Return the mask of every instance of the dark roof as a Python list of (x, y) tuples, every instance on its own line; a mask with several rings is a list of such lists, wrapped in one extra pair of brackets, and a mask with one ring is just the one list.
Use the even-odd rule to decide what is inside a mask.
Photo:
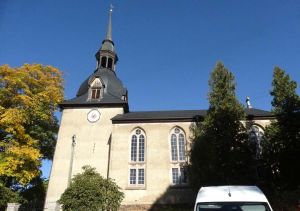
[[(82, 106), (90, 106), (113, 105), (111, 104), (118, 105), (123, 105), (128, 108), (128, 102), (123, 100), (127, 93), (127, 89), (123, 85), (120, 79), (116, 75), (114, 71), (104, 68), (99, 68), (93, 72), (81, 85), (77, 93), (75, 98), (68, 100), (66, 100), (60, 104), (60, 108), (68, 107), (73, 106), (71, 107)], [(99, 77), (104, 85), (104, 90), (103, 97), (99, 100), (88, 100), (89, 83), (94, 77)]]
[[(120, 123), (141, 122), (167, 122), (184, 121), (188, 122), (191, 121), (200, 120), (204, 118), (206, 116), (207, 110), (174, 110), (172, 111), (147, 111), (131, 112), (123, 114), (116, 115), (116, 116), (112, 118), (112, 122), (115, 123)], [(271, 112), (253, 108), (249, 109), (245, 109), (246, 114), (248, 119), (268, 119), (273, 118), (273, 116)]]

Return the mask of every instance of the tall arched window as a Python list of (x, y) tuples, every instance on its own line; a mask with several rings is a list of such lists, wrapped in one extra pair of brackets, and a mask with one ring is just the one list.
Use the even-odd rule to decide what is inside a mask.
[(134, 187), (144, 187), (145, 185), (145, 166), (146, 168), (145, 160), (146, 148), (145, 150), (146, 142), (146, 137), (144, 132), (139, 127), (132, 132), (130, 143), (130, 152), (129, 173), (129, 186)]
[(176, 127), (171, 130), (170, 138), (171, 166), (171, 172), (170, 170), (171, 176), (171, 184), (174, 185), (185, 185), (187, 182), (187, 177), (186, 170), (184, 166), (184, 164), (186, 161), (186, 145), (185, 134), (183, 130), (178, 127)]
[(262, 147), (261, 143), (264, 133), (264, 132), (261, 126), (256, 125), (252, 125), (249, 130), (249, 139), (251, 143), (255, 144), (256, 148), (256, 158), (259, 158), (261, 156), (262, 152)]
[(180, 128), (176, 127), (176, 128), (172, 130), (171, 135), (171, 160), (174, 161), (184, 162), (185, 160), (185, 137), (183, 132)]

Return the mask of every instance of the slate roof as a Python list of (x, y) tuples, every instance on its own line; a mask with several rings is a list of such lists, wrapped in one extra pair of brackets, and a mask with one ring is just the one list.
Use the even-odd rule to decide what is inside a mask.
[[(116, 116), (112, 118), (112, 122), (115, 123), (123, 123), (144, 122), (168, 122), (185, 121), (187, 122), (192, 121), (199, 120), (203, 119), (206, 115), (207, 114), (207, 110), (175, 110), (171, 111), (148, 111), (130, 112), (123, 114), (116, 115)], [(248, 119), (269, 119), (273, 118), (273, 117), (272, 113), (267, 111), (253, 108), (250, 109), (246, 108), (245, 111)]]
[[(66, 100), (60, 104), (60, 108), (69, 107), (86, 106), (117, 105), (122, 105), (128, 108), (128, 102), (123, 100), (123, 96), (127, 96), (127, 89), (123, 85), (120, 79), (116, 75), (114, 71), (104, 68), (99, 68), (93, 72), (81, 85), (77, 93), (75, 98), (68, 100)], [(104, 90), (103, 97), (99, 100), (88, 100), (89, 81), (95, 77), (99, 77), (104, 85)]]

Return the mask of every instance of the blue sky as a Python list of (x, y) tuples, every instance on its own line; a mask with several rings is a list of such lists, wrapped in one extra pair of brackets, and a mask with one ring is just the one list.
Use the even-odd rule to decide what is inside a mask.
[[(267, 110), (271, 109), (271, 98), (269, 94), (271, 87), (272, 73), (275, 65), (284, 69), (295, 80), (300, 84), (300, 0), (253, 0), (249, 1), (233, 0), (110, 0), (0, 0), (0, 65), (8, 64), (13, 67), (17, 67), (27, 63), (38, 63), (55, 66), (64, 72), (66, 99), (74, 97), (79, 86), (84, 79), (94, 71), (96, 63), (94, 55), (99, 48), (106, 33), (109, 3), (114, 3), (113, 24), (113, 37), (119, 58), (117, 69), (117, 74), (129, 91), (129, 105), (131, 111), (150, 110), (204, 109), (208, 107), (207, 96), (209, 75), (217, 61), (221, 61), (235, 74), (237, 85), (237, 95), (240, 101), (244, 104), (246, 96), (250, 96), (253, 107)], [(49, 162), (43, 170), (46, 177), (49, 173)]]

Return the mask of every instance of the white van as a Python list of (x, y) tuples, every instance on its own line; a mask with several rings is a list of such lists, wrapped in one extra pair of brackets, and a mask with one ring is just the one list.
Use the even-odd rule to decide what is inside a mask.
[(266, 197), (263, 193), (258, 187), (254, 186), (211, 186), (209, 187), (202, 187), (199, 191), (196, 200), (195, 204), (194, 211), (273, 211)]

